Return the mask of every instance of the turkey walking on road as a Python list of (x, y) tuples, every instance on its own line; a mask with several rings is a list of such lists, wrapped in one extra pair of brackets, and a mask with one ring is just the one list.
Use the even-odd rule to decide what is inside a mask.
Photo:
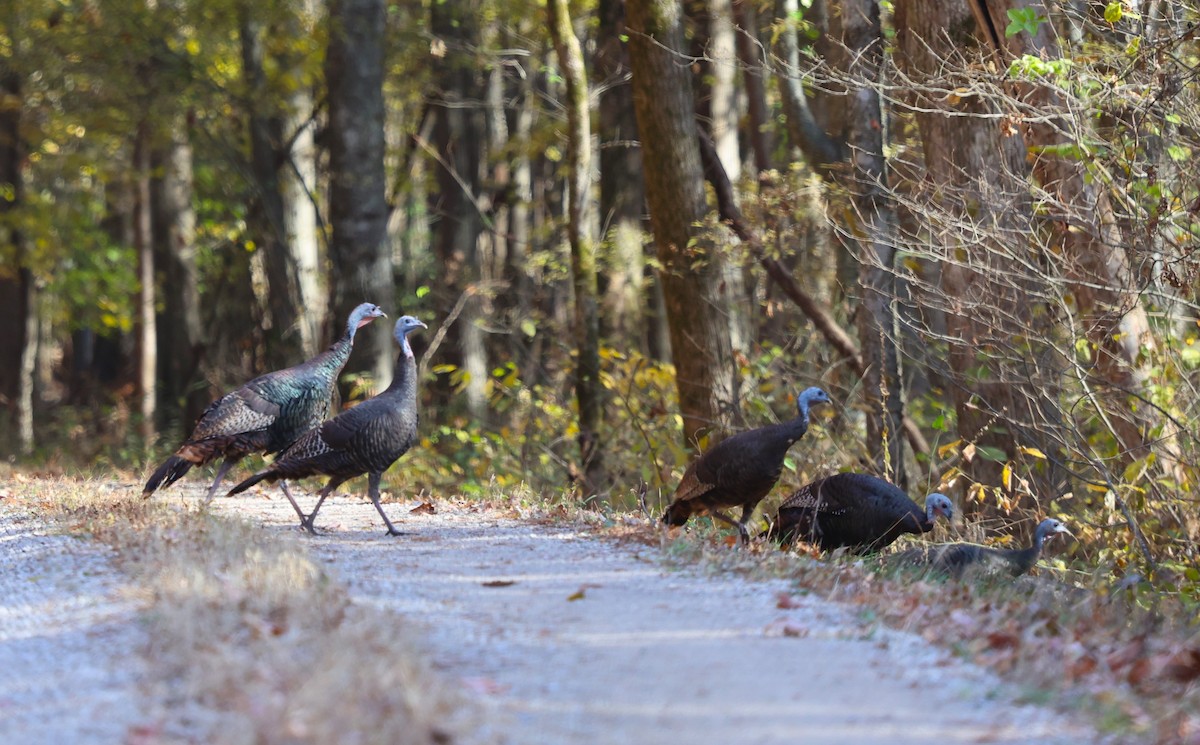
[[(828, 394), (820, 388), (811, 387), (801, 392), (798, 398), (798, 416), (793, 420), (736, 434), (720, 442), (689, 465), (662, 519), (669, 526), (683, 526), (691, 516), (710, 515), (736, 527), (744, 544), (748, 541), (746, 524), (756, 506), (776, 484), (781, 474), (788, 449), (806, 434), (809, 422), (809, 411), (812, 406), (831, 402)], [(741, 519), (735, 522), (720, 510), (742, 506)]]
[(816, 544), (825, 552), (846, 547), (859, 554), (876, 551), (891, 544), (903, 533), (923, 533), (932, 530), (935, 518), (940, 515), (949, 520), (953, 517), (953, 506), (948, 497), (939, 493), (929, 494), (924, 510), (910, 499), (906, 493), (891, 483), (871, 475), (856, 473), (840, 473), (813, 482), (802, 487), (783, 501), (768, 535), (787, 545), (798, 539)]
[(253, 453), (271, 454), (283, 450), (302, 435), (325, 419), (337, 377), (349, 359), (357, 330), (386, 314), (375, 304), (363, 303), (352, 310), (343, 336), (322, 353), (296, 366), (262, 375), (211, 403), (199, 419), (188, 439), (150, 477), (143, 490), (143, 497), (148, 497), (160, 488), (165, 488), (184, 476), (193, 466), (204, 465), (218, 458), (224, 459), (206, 496), (206, 502), (212, 499), (229, 468), (244, 456)]
[(1070, 531), (1062, 522), (1048, 517), (1038, 525), (1032, 544), (1028, 548), (1016, 549), (997, 549), (970, 543), (943, 544), (906, 550), (890, 557), (887, 563), (891, 566), (926, 566), (936, 572), (960, 578), (969, 571), (986, 574), (1006, 572), (1015, 577), (1028, 573), (1036, 564), (1046, 540), (1060, 533), (1071, 535)]
[[(418, 423), (416, 362), (406, 335), (418, 328), (427, 328), (426, 324), (411, 316), (404, 316), (397, 320), (394, 335), (402, 350), (392, 383), (385, 391), (327, 421), (304, 435), (278, 457), (270, 467), (245, 480), (230, 490), (229, 495), (241, 492), (259, 482), (281, 480), (283, 491), (300, 518), (302, 527), (314, 534), (315, 518), (325, 498), (345, 481), (363, 474), (368, 474), (369, 496), (384, 521), (390, 535), (400, 535), (381, 507), (379, 489), (382, 473), (415, 443)], [(285, 480), (325, 474), (331, 478), (322, 490), (311, 514), (305, 515), (289, 491)]]

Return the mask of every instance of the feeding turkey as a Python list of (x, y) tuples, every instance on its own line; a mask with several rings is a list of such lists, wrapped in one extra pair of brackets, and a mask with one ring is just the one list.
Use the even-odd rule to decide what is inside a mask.
[(351, 312), (344, 334), (324, 352), (296, 366), (265, 374), (212, 402), (199, 418), (190, 436), (174, 453), (153, 472), (143, 489), (143, 497), (148, 497), (160, 488), (165, 488), (184, 476), (192, 467), (203, 465), (220, 458), (224, 459), (206, 496), (206, 502), (212, 499), (229, 468), (250, 453), (272, 454), (283, 450), (306, 432), (323, 421), (327, 415), (336, 379), (350, 357), (357, 330), (386, 315), (376, 304), (362, 303)]
[[(301, 519), (301, 526), (313, 534), (315, 518), (326, 497), (345, 481), (364, 474), (368, 475), (368, 491), (373, 504), (383, 519), (390, 535), (399, 535), (381, 506), (379, 490), (382, 473), (415, 443), (419, 417), (417, 407), (417, 369), (408, 334), (418, 328), (427, 328), (426, 324), (411, 316), (404, 316), (396, 321), (394, 337), (401, 349), (393, 380), (385, 391), (312, 429), (281, 454), (270, 467), (248, 478), (230, 490), (229, 495), (241, 492), (262, 481), (280, 481), (284, 493)], [(289, 491), (285, 480), (325, 474), (331, 478), (319, 493), (317, 503), (310, 515), (305, 515)]]
[[(804, 436), (808, 428), (810, 407), (831, 402), (828, 394), (820, 388), (810, 387), (801, 392), (797, 400), (798, 416), (792, 420), (739, 433), (720, 442), (691, 463), (685, 472), (662, 519), (669, 526), (683, 526), (691, 516), (709, 515), (737, 528), (743, 544), (748, 541), (747, 522), (756, 506), (777, 483), (789, 448)], [(721, 511), (741, 506), (741, 518), (736, 522)]]
[(901, 489), (882, 479), (868, 474), (840, 473), (813, 482), (802, 487), (786, 498), (779, 508), (776, 519), (766, 535), (787, 545), (799, 539), (817, 545), (825, 552), (845, 547), (858, 554), (870, 553), (888, 546), (904, 533), (923, 533), (931, 531), (938, 516), (951, 520), (954, 510), (952, 502), (944, 494), (932, 493), (927, 496), (924, 508), (920, 507)]
[(983, 574), (1007, 573), (1014, 577), (1026, 574), (1036, 565), (1046, 541), (1059, 534), (1071, 535), (1070, 530), (1059, 520), (1048, 518), (1039, 523), (1030, 547), (1015, 549), (1000, 549), (969, 543), (943, 544), (903, 551), (889, 558), (888, 566), (924, 566), (935, 572), (958, 578), (969, 572)]

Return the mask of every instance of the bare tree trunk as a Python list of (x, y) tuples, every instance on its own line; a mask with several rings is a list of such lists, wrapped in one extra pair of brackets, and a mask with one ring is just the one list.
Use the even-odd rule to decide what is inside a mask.
[[(473, 54), (480, 44), (479, 13), (467, 3), (431, 5), (433, 34), (445, 43), (446, 51), (435, 74), (440, 88), (433, 136), (440, 163), (437, 172), (438, 193), (432, 215), (437, 219), (433, 240), (439, 260), (439, 303), (450, 309), (466, 294), (460, 317), (447, 335), (445, 358), (467, 376), (466, 395), (468, 412), (476, 421), (486, 421), (488, 414), (485, 384), (489, 373), (483, 336), (478, 244), (484, 223), (479, 204), (487, 128), (481, 108), (465, 104), (483, 88)], [(447, 386), (443, 386), (443, 396), (449, 396)]]
[(649, 348), (645, 307), (648, 302), (645, 278), (645, 197), (641, 168), (641, 154), (637, 148), (637, 127), (626, 46), (622, 39), (626, 32), (623, 0), (601, 0), (598, 7), (597, 49), (594, 58), (594, 83), (599, 92), (598, 124), (600, 181), (600, 222), (607, 250), (606, 266), (601, 278), (604, 309), (601, 319), (604, 335), (622, 339), (633, 348), (645, 353)]
[[(332, 0), (330, 7), (330, 37), (325, 66), (329, 106), (330, 192), (329, 208), (332, 231), (330, 250), (334, 276), (329, 326), (341, 330), (354, 306), (365, 301), (393, 308), (395, 299), (391, 254), (386, 239), (387, 206), (386, 202), (383, 79), (384, 57), (385, 4), (382, 0)], [(352, 357), (346, 371), (369, 371), (378, 386), (391, 378), (395, 351), (390, 333), (373, 333), (355, 343), (362, 351)]]
[[(990, 448), (993, 457), (964, 459), (959, 466), (972, 482), (1008, 491), (997, 500), (990, 491), (980, 508), (991, 516), (1018, 505), (1036, 509), (1030, 493), (1017, 493), (1001, 484), (1004, 464), (1022, 464), (1017, 473), (1033, 475), (1032, 465), (1017, 445), (1055, 453), (1054, 437), (1061, 424), (1054, 412), (1059, 385), (1053, 370), (1044, 370), (1045, 330), (1036, 328), (1040, 296), (1024, 268), (1038, 263), (1025, 237), (1036, 232), (1028, 187), (1025, 142), (1017, 135), (1003, 131), (994, 102), (979, 96), (945, 97), (936, 92), (946, 86), (946, 66), (971, 70), (981, 49), (970, 33), (972, 22), (968, 6), (951, 0), (919, 0), (896, 10), (898, 68), (907, 76), (912, 108), (920, 131), (925, 166), (915, 198), (914, 218), (927, 233), (932, 258), (940, 262), (943, 297), (922, 296), (918, 305), (945, 311), (948, 368), (941, 371), (955, 408), (958, 434), (963, 443)], [(936, 351), (923, 361), (936, 369), (942, 364)], [(1036, 492), (1054, 493), (1049, 479)]]
[[(1061, 269), (1068, 280), (1077, 312), (1073, 325), (1090, 340), (1092, 357), (1090, 376), (1102, 384), (1098, 404), (1113, 426), (1113, 433), (1123, 446), (1122, 461), (1146, 454), (1145, 434), (1156, 419), (1150, 406), (1129, 406), (1129, 394), (1142, 395), (1149, 363), (1139, 358), (1139, 347), (1152, 338), (1145, 309), (1140, 300), (1108, 193), (1088, 177), (1086, 163), (1064, 156), (1061, 150), (1077, 141), (1090, 140), (1091, 122), (1068, 122), (1067, 106), (1053, 86), (1036, 83), (1015, 83), (1010, 86), (1018, 99), (1034, 114), (1023, 121), (1025, 141), (1032, 155), (1032, 173), (1044, 192), (1038, 207), (1049, 215), (1063, 249)], [(988, 3), (970, 0), (981, 36), (1000, 57), (1003, 69), (1011, 59), (1027, 54), (1043, 58), (1061, 57), (1052, 23), (1041, 23), (1035, 33), (1022, 32), (1007, 37), (1008, 11), (1019, 8), (1010, 0)], [(1049, 17), (1048, 9), (1038, 3), (1042, 16)]]
[(164, 271), (163, 318), (158, 327), (159, 348), (165, 353), (165, 359), (160, 357), (161, 375), (159, 397), (165, 409), (179, 418), (174, 424), (186, 427), (198, 418), (210, 399), (200, 369), (200, 359), (205, 346), (205, 335), (202, 327), (195, 243), (195, 214), (192, 204), (192, 150), (189, 138), (187, 117), (180, 116), (172, 127), (171, 140), (155, 153), (155, 176), (153, 180), (154, 230), (157, 261)]
[(156, 396), (157, 350), (155, 305), (155, 276), (151, 208), (151, 171), (149, 133), (149, 124), (144, 121), (139, 124), (135, 137), (133, 156), (133, 169), (136, 196), (134, 230), (134, 242), (138, 257), (139, 292), (137, 305), (138, 353), (137, 373), (140, 423), (139, 433), (146, 451), (153, 447), (156, 434)]
[(758, 15), (752, 0), (734, 0), (732, 5), (735, 23), (737, 56), (742, 68), (744, 90), (747, 100), (748, 125), (747, 131), (756, 171), (761, 174), (771, 168), (774, 145), (765, 91), (762, 47), (758, 35)]
[(600, 380), (599, 331), (594, 240), (588, 228), (587, 207), (590, 200), (591, 140), (587, 84), (583, 55), (573, 29), (567, 0), (548, 0), (549, 24), (566, 88), (568, 140), (568, 229), (575, 300), (574, 330), (577, 361), (575, 388), (579, 414), (580, 457), (584, 467), (584, 489), (587, 496), (599, 493), (605, 486), (602, 453), (599, 447), (602, 422), (603, 387)]
[(250, 213), (267, 277), (268, 340), (266, 357), (270, 367), (278, 368), (293, 364), (315, 351), (310, 339), (306, 348), (300, 321), (302, 314), (298, 270), (288, 245), (281, 184), (283, 137), (283, 117), (280, 108), (271, 109), (274, 99), (264, 72), (263, 24), (256, 16), (259, 6), (244, 1), (239, 8), (242, 57), (252, 169), (257, 200)]
[(720, 290), (721, 266), (712, 242), (695, 228), (707, 212), (689, 75), (677, 57), (682, 47), (682, 14), (677, 0), (629, 0), (627, 6), (635, 106), (643, 147), (643, 166), (652, 225), (661, 265), (661, 276), (686, 443), (695, 448), (705, 430), (723, 428), (737, 409), (737, 384), (727, 319), (721, 311), (726, 302)]
[[(699, 59), (700, 75), (692, 77), (697, 91), (697, 118), (706, 124), (706, 131), (711, 138), (732, 184), (737, 190), (741, 172), (740, 150), (738, 144), (736, 89), (736, 55), (732, 21), (732, 5), (730, 0), (686, 0), (685, 9), (693, 27), (690, 36), (693, 55)], [(713, 253), (713, 260), (719, 263), (723, 293), (727, 299), (722, 308), (729, 324), (731, 348), (738, 354), (747, 354), (753, 337), (742, 256), (735, 246), (721, 247)], [(740, 420), (740, 411), (733, 414)]]
[(0, 108), (0, 185), (7, 185), (11, 196), (0, 200), (0, 246), (8, 244), (16, 270), (12, 275), (0, 276), (0, 313), (10, 321), (0, 325), (0, 357), (6, 360), (16, 360), (18, 364), (0, 365), (0, 395), (9, 405), (17, 434), (15, 446), (23, 454), (31, 453), (34, 443), (33, 416), (33, 370), (37, 336), (36, 299), (33, 274), (25, 264), (25, 252), (22, 234), (7, 217), (22, 206), (24, 189), (21, 168), (23, 152), (20, 130), (22, 110), (20, 76), (15, 70), (4, 69), (0, 79), (0, 89), (9, 100), (9, 105)]
[(874, 85), (880, 81), (884, 42), (880, 22), (880, 9), (876, 0), (847, 0), (843, 3), (844, 45), (855, 53), (847, 73), (862, 86), (850, 94), (850, 129), (851, 169), (848, 185), (859, 220), (857, 240), (860, 266), (859, 282), (864, 296), (858, 311), (859, 335), (866, 368), (864, 386), (867, 408), (868, 449), (876, 467), (904, 489), (907, 483), (902, 432), (904, 410), (897, 344), (896, 281), (894, 260), (898, 229), (895, 208), (888, 193), (888, 174), (883, 152), (884, 127), (881, 102)]
[(297, 320), (301, 340), (306, 356), (314, 354), (324, 346), (323, 331), (326, 327), (328, 292), (321, 279), (320, 248), (316, 199), (317, 179), (317, 155), (313, 124), (310, 120), (314, 103), (311, 90), (304, 86), (297, 86), (290, 97), (289, 112), (284, 118), (285, 132), (291, 139), (291, 151), (280, 153), (286, 161), (279, 179), (280, 192), (283, 208), (284, 242), (294, 266), (298, 281), (299, 316)]

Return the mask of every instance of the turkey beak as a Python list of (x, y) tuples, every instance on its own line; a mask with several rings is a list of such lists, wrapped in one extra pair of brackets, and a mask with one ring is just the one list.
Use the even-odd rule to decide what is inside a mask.
[(1062, 533), (1072, 537), (1073, 538), (1075, 537), (1073, 533), (1064, 525), (1059, 525), (1055, 532)]

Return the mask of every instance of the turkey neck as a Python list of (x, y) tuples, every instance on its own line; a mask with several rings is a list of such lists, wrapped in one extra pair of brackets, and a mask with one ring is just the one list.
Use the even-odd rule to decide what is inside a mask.
[(1015, 572), (1023, 574), (1033, 567), (1039, 556), (1047, 535), (1039, 529), (1034, 538), (1033, 544), (1029, 547), (1022, 549), (1013, 549), (1007, 552), (1007, 558), (1013, 566)]
[(394, 376), (391, 383), (384, 393), (394, 396), (399, 396), (405, 399), (416, 399), (416, 362), (406, 335), (401, 342), (401, 353), (398, 358)]
[(357, 327), (353, 324), (349, 324), (342, 336), (323, 352), (312, 359), (317, 366), (328, 366), (339, 370), (346, 364), (352, 351), (353, 343)]
[(789, 446), (802, 438), (805, 434), (809, 425), (809, 413), (806, 405), (796, 418), (780, 425), (782, 433), (787, 440)]

